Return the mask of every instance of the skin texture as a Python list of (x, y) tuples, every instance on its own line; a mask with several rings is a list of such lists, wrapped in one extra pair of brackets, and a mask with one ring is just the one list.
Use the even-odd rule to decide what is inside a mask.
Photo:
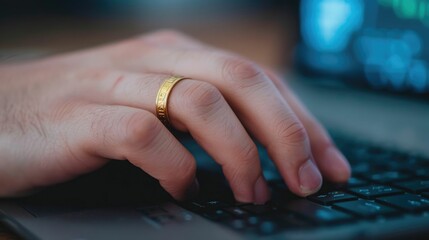
[(273, 73), (238, 55), (208, 46), (177, 32), (164, 30), (92, 49), (21, 63), (0, 66), (0, 197), (19, 195), (33, 189), (64, 181), (99, 168), (111, 159), (129, 161), (160, 181), (161, 185), (176, 199), (184, 200), (189, 192), (198, 189), (198, 183), (195, 177), (196, 165), (194, 158), (155, 116), (155, 98), (162, 81), (172, 74), (182, 75), (190, 78), (177, 83), (170, 96), (168, 106), (172, 125), (176, 129), (189, 132), (204, 149), (220, 164), (237, 200), (243, 202), (265, 203), (269, 198), (270, 193), (262, 173), (256, 147), (250, 137), (255, 137), (265, 146), (291, 191), (303, 197), (319, 190), (323, 178), (337, 182), (346, 181), (350, 175), (350, 168), (346, 160), (333, 144), (325, 130), (304, 107), (281, 79)]

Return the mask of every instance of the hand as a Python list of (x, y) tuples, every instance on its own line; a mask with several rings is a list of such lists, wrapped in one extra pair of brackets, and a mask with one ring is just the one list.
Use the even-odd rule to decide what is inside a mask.
[(220, 165), (238, 201), (262, 203), (269, 199), (270, 193), (262, 173), (256, 147), (249, 134), (259, 140), (265, 147), (291, 191), (301, 196), (306, 196), (318, 190), (322, 182), (321, 172), (330, 181), (346, 181), (350, 175), (350, 168), (346, 160), (333, 144), (326, 132), (305, 109), (281, 79), (240, 56), (205, 45), (179, 33), (168, 31), (161, 31), (97, 48), (25, 63), (2, 65), (0, 71), (0, 196), (12, 196), (31, 189), (67, 180), (100, 167), (110, 159), (127, 160), (157, 179), (165, 190), (177, 199), (185, 199), (189, 190), (197, 190), (198, 184), (195, 178), (196, 164), (193, 157), (155, 116), (155, 101), (157, 92), (163, 80), (172, 75), (180, 75), (191, 78), (178, 83), (171, 93), (168, 106), (172, 125), (176, 129), (189, 132), (195, 139)]

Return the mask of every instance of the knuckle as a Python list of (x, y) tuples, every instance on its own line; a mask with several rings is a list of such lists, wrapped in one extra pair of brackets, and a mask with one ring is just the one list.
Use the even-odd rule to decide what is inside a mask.
[(284, 118), (278, 122), (275, 126), (276, 126), (276, 131), (281, 142), (281, 143), (289, 145), (294, 144), (301, 144), (306, 141), (307, 141), (308, 136), (306, 131), (304, 127), (300, 121), (294, 117), (287, 117), (289, 118)]
[(197, 114), (201, 115), (205, 115), (210, 113), (219, 108), (222, 100), (222, 95), (218, 89), (212, 85), (208, 83), (196, 81), (193, 81), (191, 85), (187, 87), (186, 91), (184, 93), (186, 100), (186, 106), (193, 106), (189, 109), (192, 109), (197, 112)]
[(93, 135), (96, 139), (102, 139), (102, 140), (105, 145), (109, 145), (113, 140), (111, 135), (107, 134), (114, 126), (114, 121), (110, 121), (110, 117), (112, 113), (113, 112), (106, 109), (100, 108), (96, 108), (89, 113), (89, 117), (91, 120), (90, 130)]
[(249, 193), (247, 189), (239, 186), (245, 186), (250, 182), (253, 180), (248, 173), (248, 171), (243, 171), (246, 169), (240, 168), (235, 168), (237, 169), (232, 169), (227, 176), (228, 181), (234, 185), (234, 195), (237, 196), (242, 196), (243, 198), (247, 198), (244, 196), (248, 196)]
[(244, 59), (238, 57), (234, 57), (228, 56), (222, 60), (223, 62), (222, 73), (224, 79), (234, 84), (238, 84), (238, 86), (243, 88), (255, 85), (261, 83), (262, 78), (258, 78), (259, 75), (262, 75), (262, 70), (254, 63)]
[(194, 179), (197, 167), (196, 163), (193, 158), (187, 158), (184, 153), (183, 158), (177, 159), (178, 160), (173, 162), (168, 171), (165, 171), (163, 175), (159, 179), (163, 187), (172, 194), (177, 196), (181, 194)]
[(188, 180), (194, 176), (197, 168), (196, 162), (192, 159), (191, 159), (186, 156), (182, 156), (184, 157), (177, 158), (177, 161), (175, 161), (175, 165), (171, 169), (175, 171), (170, 175), (176, 177), (173, 179), (186, 181)]
[[(234, 183), (235, 186), (244, 186), (250, 182), (256, 180), (256, 177), (260, 175), (261, 171), (260, 164), (258, 161), (258, 151), (255, 144), (253, 143), (247, 145), (238, 151), (237, 156), (237, 162), (229, 162), (225, 165), (223, 165), (223, 170), (224, 170), (229, 182)], [(240, 196), (244, 196), (248, 195), (247, 190), (239, 187), (234, 189), (234, 193)]]
[(80, 71), (77, 71), (77, 75), (78, 75), (76, 79), (88, 80), (93, 81), (100, 81), (111, 78), (112, 74), (112, 72), (110, 69), (104, 68), (98, 68), (95, 67), (91, 68), (86, 68)]
[(259, 156), (257, 148), (255, 144), (253, 143), (249, 144), (246, 144), (243, 148), (238, 151), (238, 155), (241, 161), (241, 163), (240, 165), (244, 167), (253, 167), (257, 160), (258, 155)]
[(158, 136), (162, 126), (156, 117), (150, 114), (136, 113), (125, 119), (125, 134), (124, 141), (127, 146), (137, 147), (140, 149), (148, 148), (153, 144), (156, 137)]

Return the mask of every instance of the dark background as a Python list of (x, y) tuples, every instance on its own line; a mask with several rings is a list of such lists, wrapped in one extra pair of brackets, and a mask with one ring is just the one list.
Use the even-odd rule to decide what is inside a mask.
[(69, 51), (93, 46), (129, 37), (159, 29), (169, 28), (181, 31), (212, 45), (237, 52), (261, 64), (280, 69), (290, 65), (292, 55), (298, 36), (298, 0), (289, 1), (273, 0), (207, 0), (203, 1), (195, 0), (89, 0), (68, 1), (64, 0), (2, 0), (0, 4), (0, 60), (32, 57)]

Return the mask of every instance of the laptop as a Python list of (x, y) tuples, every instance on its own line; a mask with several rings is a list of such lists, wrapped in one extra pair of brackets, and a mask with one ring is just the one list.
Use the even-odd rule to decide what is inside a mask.
[(263, 148), (258, 148), (264, 171), (273, 193), (272, 200), (264, 205), (242, 204), (235, 201), (218, 165), (187, 134), (175, 133), (177, 137), (196, 157), (199, 169), (197, 175), (202, 189), (198, 196), (186, 202), (176, 202), (160, 187), (156, 180), (125, 161), (112, 161), (101, 169), (68, 182), (42, 189), (27, 197), (0, 200), (0, 221), (25, 239), (264, 239), (383, 239), (424, 238), (429, 234), (429, 83), (428, 64), (429, 54), (429, 5), (428, 1), (368, 0), (301, 0), (301, 39), (296, 51), (296, 71), (286, 76), (306, 104), (331, 132), (336, 143), (350, 161), (353, 171), (351, 180), (344, 184), (325, 183), (319, 192), (306, 198), (300, 198), (290, 193)]

